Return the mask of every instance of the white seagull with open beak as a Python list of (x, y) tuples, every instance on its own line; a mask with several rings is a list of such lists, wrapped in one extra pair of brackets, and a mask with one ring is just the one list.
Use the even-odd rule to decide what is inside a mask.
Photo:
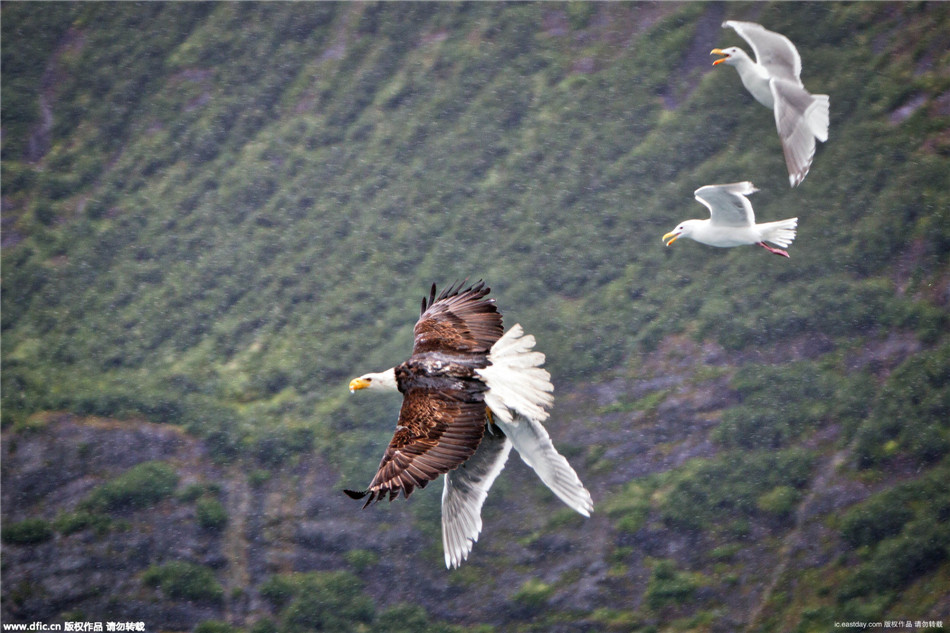
[[(750, 181), (736, 183), (704, 186), (694, 192), (695, 198), (709, 209), (711, 218), (705, 220), (693, 219), (683, 221), (672, 231), (664, 235), (662, 239), (668, 247), (679, 238), (684, 237), (715, 247), (733, 247), (743, 245), (758, 245), (775, 254), (790, 257), (784, 249), (790, 245), (796, 236), (797, 217), (773, 222), (756, 224), (752, 206), (747, 196), (757, 191)], [(771, 247), (766, 242), (771, 242), (782, 248)]]
[(755, 62), (740, 48), (713, 49), (710, 54), (722, 55), (712, 65), (724, 63), (736, 68), (743, 84), (756, 100), (773, 111), (787, 166), (791, 186), (798, 186), (807, 175), (814, 157), (816, 146), (815, 139), (824, 143), (828, 137), (830, 101), (828, 95), (812, 95), (804, 87), (800, 79), (801, 59), (796, 48), (788, 38), (752, 22), (726, 21), (722, 26), (733, 28), (752, 48), (756, 57)]

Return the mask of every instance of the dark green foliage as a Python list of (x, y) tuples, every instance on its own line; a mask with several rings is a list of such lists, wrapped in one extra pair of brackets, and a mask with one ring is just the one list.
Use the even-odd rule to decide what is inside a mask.
[(278, 427), (264, 432), (257, 438), (254, 454), (264, 467), (276, 467), (287, 461), (292, 455), (309, 452), (313, 448), (314, 436), (314, 429), (305, 427), (295, 428)]
[[(764, 506), (758, 502), (764, 495), (775, 493), (776, 488), (787, 489), (782, 496), (794, 498), (809, 482), (813, 457), (798, 448), (780, 452), (729, 452), (714, 460), (693, 462), (689, 467), (670, 473), (668, 484), (670, 488), (660, 507), (660, 515), (669, 525), (696, 530), (708, 530), (724, 524), (735, 517), (754, 515), (762, 511), (775, 512), (767, 499)], [(791, 502), (785, 498), (786, 507)]]
[(379, 555), (373, 551), (362, 549), (347, 550), (345, 557), (347, 562), (357, 573), (361, 573), (366, 569), (378, 563), (379, 561)]
[(877, 395), (869, 419), (858, 429), (857, 450), (859, 465), (866, 467), (875, 465), (899, 455), (908, 456), (923, 464), (934, 463), (950, 452), (950, 346), (944, 345), (935, 350), (922, 353), (906, 362), (894, 371)]
[(882, 541), (868, 558), (843, 584), (838, 593), (839, 600), (846, 600), (859, 596), (884, 593), (898, 589), (918, 579), (939, 566), (950, 556), (950, 530), (945, 523), (941, 524), (928, 518), (908, 525), (899, 536)]
[(235, 633), (239, 630), (227, 622), (216, 620), (206, 620), (201, 622), (193, 628), (193, 633)]
[(83, 502), (83, 507), (91, 511), (116, 511), (145, 508), (171, 495), (178, 483), (178, 475), (173, 467), (163, 462), (153, 461), (139, 464), (92, 491)]
[(197, 500), (195, 507), (196, 517), (199, 526), (205, 530), (214, 531), (220, 531), (226, 526), (228, 519), (227, 512), (221, 502), (214, 498), (206, 497)]
[(528, 579), (512, 596), (513, 601), (529, 611), (534, 613), (539, 612), (544, 608), (555, 589), (548, 584), (538, 579)]
[(250, 633), (277, 633), (278, 629), (276, 624), (271, 618), (261, 618), (255, 622), (250, 628)]
[[(389, 424), (392, 409), (340, 399), (352, 374), (391, 366), (406, 356), (417, 302), (430, 283), (485, 277), (510, 323), (519, 321), (536, 336), (558, 385), (581, 382), (655, 347), (669, 334), (688, 333), (741, 350), (823, 333), (845, 347), (852, 337), (903, 327), (934, 343), (946, 329), (947, 316), (924, 291), (946, 259), (947, 171), (940, 155), (940, 119), (895, 128), (886, 117), (912, 91), (940, 94), (936, 74), (914, 75), (908, 88), (901, 67), (876, 67), (868, 45), (841, 46), (855, 29), (850, 9), (842, 6), (824, 16), (821, 38), (807, 31), (809, 81), (835, 95), (834, 141), (821, 146), (805, 186), (789, 191), (769, 122), (729, 73), (693, 65), (686, 56), (710, 8), (699, 3), (669, 7), (628, 46), (617, 46), (599, 25), (637, 23), (636, 8), (571, 5), (362, 5), (353, 22), (340, 4), (89, 5), (12, 6), (4, 22), (4, 188), (15, 208), (7, 216), (24, 241), (3, 251), (3, 410), (21, 416), (46, 408), (180, 424), (204, 439), (218, 462), (252, 454), (264, 468), (277, 468), (315, 446), (338, 465), (357, 453), (372, 468), (374, 432), (355, 434), (354, 428)], [(789, 262), (746, 249), (723, 251), (691, 243), (664, 250), (657, 238), (680, 218), (703, 212), (690, 193), (713, 179), (754, 178), (759, 218), (801, 215), (803, 225)], [(718, 440), (728, 447), (784, 447), (836, 415), (824, 395), (840, 392), (824, 366), (804, 389), (807, 366), (775, 377), (788, 401), (772, 409), (755, 408), (756, 394), (725, 419)], [(56, 113), (49, 152), (35, 165), (22, 157), (35, 113), (40, 69), (63, 68), (50, 95)], [(769, 20), (796, 31), (800, 9), (790, 6), (769, 9)], [(565, 34), (543, 32), (547, 11), (563, 12)], [(721, 109), (723, 87), (736, 88), (737, 109)], [(148, 23), (148, 38), (116, 38)], [(943, 9), (927, 8), (929, 25), (946, 19)], [(899, 293), (890, 266), (904, 261)], [(929, 30), (918, 47), (940, 49)], [(869, 33), (887, 28), (873, 19), (861, 22)], [(681, 65), (684, 74), (671, 84), (671, 68)]]
[(850, 545), (858, 548), (862, 561), (853, 574), (849, 576), (838, 592), (839, 600), (847, 600), (860, 596), (887, 594), (917, 580), (942, 564), (950, 555), (950, 529), (947, 522), (950, 517), (950, 478), (945, 464), (928, 472), (919, 479), (901, 484), (883, 492), (852, 508), (843, 517), (841, 527), (842, 538)]
[(283, 613), (281, 630), (287, 633), (295, 633), (315, 630), (331, 632), (339, 632), (352, 631), (361, 622), (369, 622), (373, 614), (373, 603), (368, 597), (354, 594), (353, 589), (359, 587), (349, 582), (330, 579), (306, 588), (306, 593), (301, 593), (294, 601), (290, 603)]
[(200, 498), (207, 492), (207, 488), (204, 484), (198, 483), (192, 483), (181, 489), (175, 494), (176, 498), (184, 502), (192, 502), (196, 501)]
[(424, 609), (416, 605), (402, 604), (390, 608), (380, 614), (376, 622), (379, 629), (392, 633), (411, 633), (427, 631), (428, 618)]
[(55, 530), (65, 536), (77, 532), (90, 528), (99, 534), (103, 534), (109, 530), (112, 525), (112, 520), (108, 515), (80, 510), (79, 511), (70, 513), (62, 513), (55, 518), (52, 525)]
[(361, 630), (360, 627), (372, 621), (375, 615), (373, 603), (362, 591), (362, 583), (349, 572), (317, 572), (274, 576), (261, 586), (261, 594), (279, 614), (278, 630), (282, 633), (298, 633), (316, 630), (337, 633)]
[(639, 480), (628, 483), (620, 493), (606, 503), (604, 509), (615, 522), (616, 527), (619, 531), (630, 534), (636, 533), (646, 522), (651, 508), (650, 497), (655, 491), (655, 486), (650, 482)]
[(173, 600), (191, 600), (209, 602), (219, 602), (223, 595), (223, 590), (211, 569), (200, 565), (184, 561), (173, 561), (163, 564), (150, 566), (143, 574), (143, 582), (148, 586), (160, 589), (164, 595)]
[[(400, 362), (409, 352), (420, 297), (433, 282), (486, 278), (509, 326), (520, 321), (536, 338), (560, 394), (620, 371), (638, 380), (642, 355), (689, 336), (706, 348), (725, 347), (724, 372), (740, 367), (729, 386), (741, 402), (708, 413), (717, 426), (705, 458), (617, 488), (605, 508), (611, 529), (625, 538), (658, 524), (730, 542), (788, 528), (814, 476), (812, 454), (792, 448), (806, 442), (855, 451), (869, 478), (941, 467), (950, 451), (948, 421), (946, 272), (950, 257), (950, 177), (946, 106), (950, 11), (944, 3), (625, 4), (555, 3), (5, 3), (3, 9), (3, 166), (2, 403), (4, 432), (47, 410), (175, 424), (200, 439), (217, 465), (239, 461), (254, 488), (271, 491), (305, 454), (317, 450), (345, 481), (362, 481), (375, 465), (397, 417), (399, 398), (348, 398), (348, 378)], [(706, 50), (740, 41), (718, 25), (724, 17), (759, 20), (799, 43), (807, 87), (832, 97), (832, 131), (801, 188), (789, 189), (772, 116), (744, 92), (734, 71), (710, 67)], [(945, 501), (924, 512), (920, 496), (901, 490), (895, 515), (875, 525), (863, 506), (845, 510), (839, 527), (860, 574), (841, 609), (883, 618), (880, 588), (893, 595), (927, 570), (920, 557), (941, 534), (928, 531), (948, 518)], [(700, 185), (746, 179), (761, 189), (752, 199), (760, 222), (798, 215), (801, 224), (788, 261), (752, 248), (714, 249), (686, 241), (665, 249), (658, 238), (682, 218), (706, 214), (691, 196)], [(329, 610), (356, 616), (325, 625), (372, 629), (374, 611), (354, 576), (276, 577), (261, 590), (275, 617), (258, 621), (259, 633), (312, 629)], [(177, 479), (169, 466), (142, 477), (135, 469), (94, 491), (80, 511), (53, 521), (56, 532), (109, 529), (105, 512), (146, 506), (173, 492)], [(664, 610), (689, 598), (694, 576), (660, 563), (653, 569), (651, 601)], [(213, 492), (193, 489), (182, 493), (205, 528), (221, 530), (227, 518)], [(550, 605), (553, 586), (541, 583), (514, 589), (519, 606)], [(720, 623), (642, 623), (621, 611), (614, 628), (724, 628)], [(426, 626), (424, 612), (400, 605), (376, 620)], [(414, 505), (437, 540), (437, 496)], [(345, 561), (366, 574), (379, 567), (366, 551)], [(307, 600), (303, 587), (332, 596), (330, 608)], [(923, 105), (902, 120), (897, 110), (919, 99)], [(810, 618), (819, 628), (840, 615)], [(54, 117), (42, 127), (44, 104)]]
[(406, 604), (398, 604), (379, 613), (373, 624), (373, 630), (391, 633), (460, 633), (469, 629), (438, 622), (432, 622), (424, 608), (418, 605)]
[(745, 366), (737, 373), (731, 386), (742, 399), (742, 404), (727, 411), (715, 433), (716, 439), (728, 446), (750, 449), (772, 449), (785, 446), (803, 434), (821, 425), (831, 409), (835, 392), (835, 377), (816, 363), (802, 362), (778, 366)]
[(15, 523), (3, 525), (2, 532), (2, 536), (3, 542), (10, 544), (29, 545), (40, 543), (50, 540), (53, 536), (53, 530), (48, 521), (41, 518), (30, 518)]
[(756, 502), (757, 508), (762, 511), (770, 514), (781, 519), (790, 519), (798, 505), (802, 496), (800, 491), (786, 485), (779, 485), (759, 497)]
[[(35, 159), (43, 147), (35, 147), (30, 153), (29, 138), (31, 130), (39, 118), (38, 97), (41, 75), (46, 70), (45, 65), (36, 61), (47, 59), (62, 40), (79, 9), (78, 5), (63, 7), (56, 11), (44, 10), (38, 6), (26, 3), (4, 8), (2, 47), (4, 74), (4, 106), (2, 112), (2, 122), (4, 133), (2, 158), (4, 162), (3, 187), (5, 192), (10, 193), (6, 160), (32, 155)], [(15, 26), (16, 36), (10, 30)]]
[(276, 611), (281, 611), (293, 598), (297, 590), (297, 587), (292, 576), (286, 575), (276, 575), (271, 577), (260, 586), (260, 594), (271, 606)]
[(657, 610), (670, 605), (683, 604), (692, 598), (698, 587), (696, 580), (689, 574), (677, 570), (674, 561), (666, 559), (656, 562), (652, 570), (645, 595), (646, 602), (651, 609)]
[(260, 621), (253, 629), (261, 633), (292, 633), (312, 631), (340, 632), (341, 633), (374, 630), (396, 633), (415, 631), (434, 633), (455, 633), (464, 629), (429, 619), (426, 609), (417, 605), (399, 604), (377, 613), (372, 600), (364, 592), (362, 582), (353, 574), (343, 571), (277, 574), (261, 584), (260, 593), (276, 616), (276, 620), (266, 619)]
[(877, 496), (870, 500), (848, 511), (842, 519), (841, 533), (845, 541), (853, 547), (868, 545), (873, 545), (884, 539), (900, 533), (904, 526), (913, 516), (913, 511), (906, 504), (901, 502), (899, 495), (894, 492), (889, 492)]

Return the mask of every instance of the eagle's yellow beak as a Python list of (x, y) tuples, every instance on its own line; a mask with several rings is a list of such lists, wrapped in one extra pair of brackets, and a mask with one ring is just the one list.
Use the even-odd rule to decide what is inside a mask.
[(724, 56), (722, 58), (714, 61), (712, 65), (714, 66), (724, 62), (729, 58), (729, 55), (719, 48), (714, 48), (710, 53), (711, 55), (715, 54)]
[(677, 240), (680, 234), (675, 232), (671, 232), (664, 235), (661, 239), (664, 241), (666, 246), (670, 246), (674, 242)]
[(363, 389), (369, 386), (371, 381), (367, 379), (363, 378), (356, 378), (351, 380), (349, 384), (349, 389), (352, 394), (357, 390)]

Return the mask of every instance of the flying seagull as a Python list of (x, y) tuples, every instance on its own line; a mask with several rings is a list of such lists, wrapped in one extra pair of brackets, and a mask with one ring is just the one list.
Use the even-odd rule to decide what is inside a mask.
[(512, 446), (550, 489), (568, 506), (587, 517), (593, 509), (591, 496), (565, 458), (558, 453), (542, 424), (553, 399), (549, 373), (543, 369), (544, 354), (533, 350), (536, 341), (517, 324), (503, 334), (502, 318), (482, 281), (463, 290), (460, 285), (446, 288), (437, 297), (434, 283), (427, 300), (423, 296), (421, 314), (414, 327), (414, 345), (410, 359), (383, 372), (365, 374), (349, 382), (350, 391), (373, 389), (402, 392), (403, 400), (395, 433), (367, 490), (345, 492), (354, 499), (368, 498), (363, 507), (388, 495), (391, 502), (401, 491), (407, 498), (415, 488), (422, 488), (443, 473), (446, 477), (442, 498), (442, 534), (446, 567), (458, 567), (468, 556), (482, 529), (481, 510), (488, 491), (503, 468)]
[[(672, 231), (662, 237), (668, 247), (680, 237), (687, 237), (704, 244), (719, 247), (731, 247), (743, 245), (759, 245), (770, 252), (786, 257), (790, 257), (784, 249), (790, 245), (796, 236), (797, 217), (773, 222), (756, 224), (752, 205), (746, 196), (758, 191), (750, 181), (736, 183), (704, 186), (694, 192), (695, 198), (709, 209), (711, 218), (705, 220), (693, 219), (683, 221)], [(783, 248), (769, 246), (764, 242), (771, 242)]]
[(804, 87), (800, 79), (801, 59), (796, 48), (788, 38), (752, 22), (727, 21), (721, 26), (733, 28), (752, 48), (756, 57), (755, 62), (740, 48), (713, 49), (710, 54), (723, 55), (712, 64), (725, 63), (735, 67), (743, 84), (756, 100), (773, 111), (787, 166), (791, 186), (798, 186), (809, 171), (815, 152), (815, 138), (824, 143), (828, 139), (829, 116), (829, 97), (825, 95), (812, 95)]

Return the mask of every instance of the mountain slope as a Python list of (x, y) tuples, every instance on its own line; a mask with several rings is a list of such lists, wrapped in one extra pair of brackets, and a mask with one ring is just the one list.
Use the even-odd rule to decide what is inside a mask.
[[(14, 451), (34, 434), (64, 437), (47, 413), (175, 425), (221, 470), (199, 476), (217, 482), (231, 523), (253, 523), (244, 474), (268, 488), (274, 536), (257, 568), (230, 550), (242, 541), (225, 531), (209, 539), (227, 552), (211, 564), (192, 551), (181, 558), (208, 565), (230, 593), (174, 627), (217, 618), (245, 628), (265, 615), (291, 628), (285, 608), (302, 599), (296, 585), (267, 580), (289, 571), (351, 570), (382, 608), (418, 600), (435, 619), (547, 630), (577, 618), (594, 628), (717, 630), (824, 630), (850, 613), (867, 619), (947, 613), (945, 491), (937, 485), (950, 451), (946, 373), (950, 251), (949, 10), (941, 3), (611, 4), (8, 4), (3, 10), (3, 332), (4, 525), (76, 511), (83, 494), (19, 499), (7, 487), (25, 467)], [(465, 278), (486, 279), (509, 326), (520, 321), (545, 353), (558, 391), (551, 432), (604, 508), (588, 525), (570, 519), (514, 465), (488, 500), (485, 534), (468, 566), (448, 577), (437, 567), (437, 491), (383, 517), (338, 507), (341, 533), (397, 522), (421, 558), (393, 564), (390, 549), (341, 540), (328, 558), (313, 558), (314, 541), (285, 542), (301, 512), (277, 508), (316, 459), (329, 473), (312, 481), (325, 495), (367, 479), (391, 430), (398, 400), (347, 397), (348, 378), (404, 359), (420, 297), (434, 280), (441, 286)], [(806, 88), (832, 96), (831, 132), (802, 187), (790, 190), (772, 116), (745, 92), (733, 70), (710, 66), (709, 48), (742, 44), (722, 19), (753, 19), (789, 36), (802, 52)], [(683, 218), (703, 216), (691, 193), (700, 185), (749, 179), (761, 190), (753, 199), (759, 221), (799, 216), (801, 228), (786, 262), (754, 249), (718, 250), (687, 242), (665, 249), (658, 238)], [(866, 505), (894, 497), (906, 520), (872, 538), (859, 537)], [(382, 582), (398, 563), (400, 573), (424, 576), (433, 595), (387, 596)], [(83, 608), (85, 597), (59, 598), (48, 588), (33, 617)], [(12, 551), (106, 537), (84, 529), (37, 544), (8, 543)], [(572, 552), (589, 528), (592, 545), (560, 566), (543, 552)], [(156, 512), (186, 512), (192, 502), (169, 499)], [(109, 592), (153, 591), (143, 577)], [(346, 579), (307, 577), (306, 582), (346, 587)], [(16, 587), (37, 579), (5, 567)], [(4, 588), (4, 616), (20, 613)], [(108, 428), (88, 446), (110, 445)], [(176, 556), (156, 549), (148, 565)], [(99, 484), (121, 473), (89, 473)], [(510, 513), (526, 517), (504, 532)]]

